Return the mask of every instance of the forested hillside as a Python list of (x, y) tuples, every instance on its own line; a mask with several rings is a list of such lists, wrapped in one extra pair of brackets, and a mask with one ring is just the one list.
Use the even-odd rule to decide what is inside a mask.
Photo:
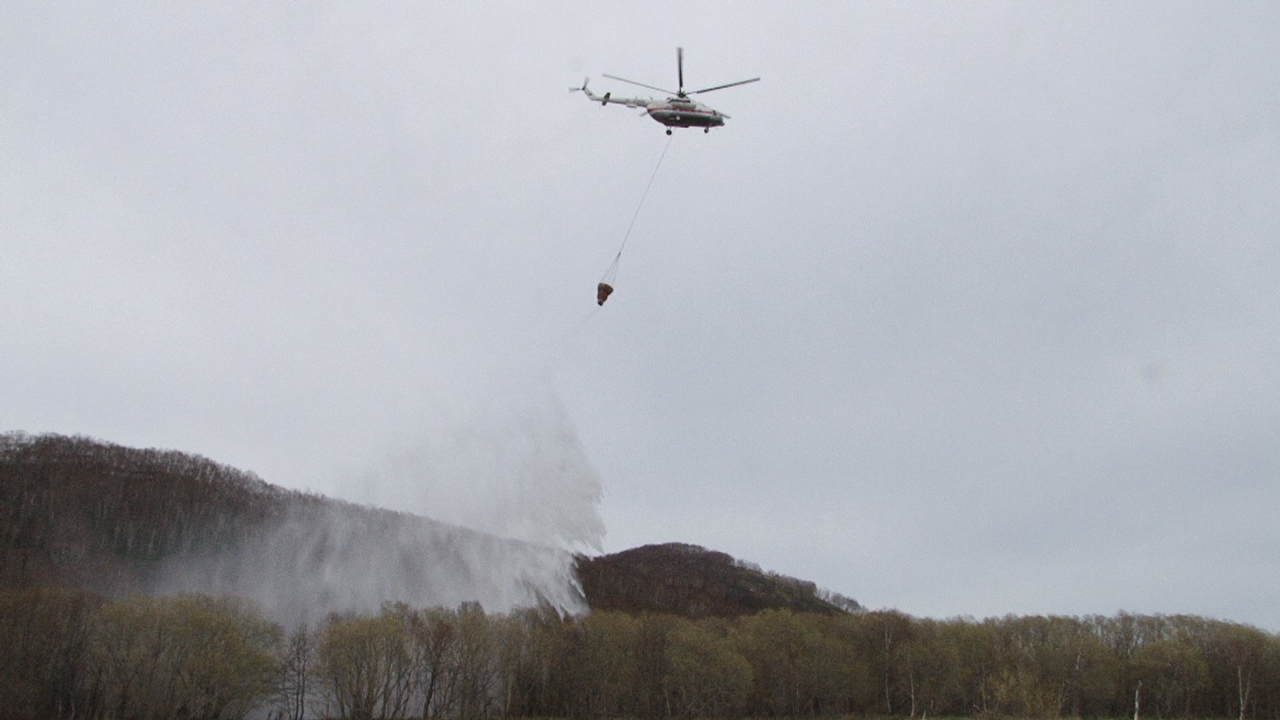
[[(0, 435), (0, 587), (58, 586), (80, 588), (107, 596), (193, 591), (251, 597), (275, 619), (316, 621), (329, 611), (374, 610), (385, 600), (452, 606), (474, 600), (499, 609), (548, 602), (563, 609), (580, 609), (583, 601), (592, 609), (667, 612), (692, 617), (745, 615), (769, 608), (824, 613), (857, 610), (857, 603), (814, 586), (696, 546), (677, 544), (648, 546), (601, 557), (572, 559), (547, 549), (497, 538), (406, 514), (355, 505), (273, 486), (252, 474), (188, 453), (129, 448), (81, 437)], [(581, 579), (581, 595), (572, 573)]]
[(283, 517), (290, 507), (314, 506), (321, 498), (277, 489), (249, 473), (244, 473), (197, 456), (168, 451), (132, 449), (80, 437), (0, 435), (0, 531), (4, 540), (0, 562), (0, 582), (9, 586), (54, 585), (81, 587), (107, 593), (147, 590), (162, 560), (166, 557), (235, 551), (255, 538), (270, 523)]
[(132, 593), (161, 594), (189, 591), (249, 597), (272, 618), (287, 622), (318, 620), (330, 612), (375, 611), (384, 600), (448, 606), (476, 600), (497, 611), (544, 602), (569, 611), (585, 607), (573, 577), (575, 559), (567, 552), (504, 539), (411, 515), (353, 504), (271, 486), (255, 476), (197, 456), (178, 452), (127, 448), (83, 437), (0, 435), (0, 587), (58, 586), (84, 589), (113, 598)]
[(766, 609), (779, 609), (826, 614), (861, 610), (857, 602), (834, 593), (820, 591), (814, 583), (763, 571), (760, 567), (725, 554), (689, 544), (671, 543), (659, 545), (649, 545), (595, 558), (579, 557), (578, 574), (591, 609), (630, 612), (667, 612), (694, 618), (711, 616), (730, 617), (753, 614)]

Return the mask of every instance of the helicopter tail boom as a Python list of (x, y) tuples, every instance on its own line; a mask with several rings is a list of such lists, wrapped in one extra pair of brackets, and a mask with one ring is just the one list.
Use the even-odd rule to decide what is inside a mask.
[(648, 108), (648, 102), (644, 100), (633, 98), (613, 98), (611, 92), (607, 92), (603, 95), (597, 95), (591, 91), (588, 87), (589, 78), (586, 78), (582, 87), (570, 88), (571, 92), (581, 91), (591, 100), (599, 103), (603, 106), (610, 104), (620, 104), (629, 107), (633, 107)]

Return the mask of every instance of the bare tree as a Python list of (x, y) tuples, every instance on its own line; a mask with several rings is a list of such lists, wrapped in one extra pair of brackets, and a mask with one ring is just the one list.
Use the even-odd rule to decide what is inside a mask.
[(302, 624), (289, 633), (282, 644), (278, 664), (276, 692), (276, 707), (281, 717), (290, 720), (303, 720), (307, 715), (307, 705), (316, 693), (314, 678), (315, 672), (315, 637), (309, 630), (308, 625)]
[(340, 716), (354, 720), (375, 720), (401, 717), (411, 700), (414, 684), (412, 659), (408, 649), (408, 632), (401, 615), (393, 609), (385, 608), (379, 615), (372, 617), (333, 617), (321, 632), (317, 646), (317, 659), (320, 672), (322, 692)]

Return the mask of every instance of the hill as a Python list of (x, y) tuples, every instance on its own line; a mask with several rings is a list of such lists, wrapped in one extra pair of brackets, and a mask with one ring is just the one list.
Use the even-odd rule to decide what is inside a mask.
[(189, 591), (240, 595), (256, 601), (270, 617), (284, 621), (315, 621), (334, 611), (371, 611), (387, 600), (445, 608), (476, 600), (492, 611), (545, 603), (571, 613), (586, 609), (666, 612), (692, 617), (746, 615), (768, 608), (825, 613), (857, 609), (857, 602), (819, 592), (814, 584), (766, 572), (725, 554), (685, 544), (654, 545), (593, 558), (501, 538), (409, 514), (363, 506), (270, 485), (255, 475), (194, 455), (174, 451), (128, 448), (83, 436), (0, 434), (0, 587), (60, 586), (86, 589), (109, 597)]
[(763, 571), (754, 564), (737, 560), (727, 554), (688, 544), (670, 543), (644, 546), (610, 555), (578, 559), (577, 572), (588, 603), (592, 609), (631, 612), (664, 612), (690, 617), (750, 615), (765, 609), (786, 609), (798, 612), (832, 614), (861, 610), (857, 602), (836, 594), (820, 591), (814, 583)]
[(573, 580), (573, 556), (564, 551), (512, 541), (404, 513), (364, 506), (272, 486), (254, 475), (197, 456), (173, 451), (128, 448), (85, 437), (0, 435), (0, 587), (56, 586), (82, 588), (114, 598), (132, 593), (169, 594), (185, 591), (237, 595), (253, 600), (272, 618), (286, 622), (319, 620), (332, 611), (375, 611), (384, 600), (396, 600), (419, 606), (453, 606), (475, 600), (494, 611), (544, 603), (570, 612), (586, 608)]

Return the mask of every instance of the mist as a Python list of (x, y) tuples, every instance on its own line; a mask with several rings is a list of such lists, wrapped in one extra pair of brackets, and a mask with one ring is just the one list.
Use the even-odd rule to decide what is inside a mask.
[(440, 408), (438, 421), (419, 428), (417, 438), (383, 450), (385, 459), (335, 482), (340, 501), (305, 496), (252, 540), (216, 554), (177, 558), (167, 564), (150, 591), (162, 593), (192, 591), (237, 595), (251, 599), (270, 616), (285, 623), (316, 622), (334, 612), (373, 612), (384, 602), (403, 602), (415, 607), (453, 607), (474, 601), (491, 613), (545, 604), (567, 614), (587, 611), (575, 570), (575, 553), (600, 550), (605, 530), (599, 511), (601, 479), (587, 457), (571, 419), (550, 390), (509, 389), (493, 402), (477, 399), (465, 410)]
[(522, 607), (548, 605), (564, 613), (579, 614), (587, 610), (574, 570), (573, 555), (561, 549), (504, 539), (402, 513), (320, 500), (292, 507), (283, 519), (231, 552), (171, 558), (146, 590), (153, 595), (189, 592), (237, 596), (251, 600), (266, 616), (288, 625), (320, 622), (333, 613), (373, 613), (385, 602), (402, 602), (414, 607), (456, 607), (465, 603), (478, 603), (488, 612), (505, 612)]
[(509, 392), (499, 402), (474, 404), (471, 409), (451, 415), (411, 443), (389, 450), (385, 461), (367, 471), (349, 486), (350, 496), (363, 498), (374, 505), (404, 510), (485, 533), (568, 550), (600, 550), (606, 530), (599, 513), (602, 480), (588, 458), (572, 420), (550, 390), (539, 392)]

